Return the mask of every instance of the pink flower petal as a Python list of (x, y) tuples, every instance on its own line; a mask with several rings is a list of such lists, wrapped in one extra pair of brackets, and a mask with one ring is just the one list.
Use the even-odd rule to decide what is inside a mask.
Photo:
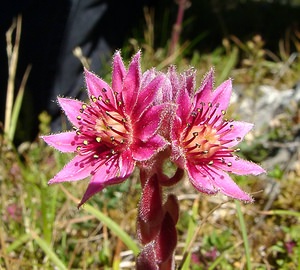
[(172, 121), (171, 138), (174, 142), (175, 140), (177, 144), (178, 142), (178, 141), (185, 127), (182, 127), (182, 119), (180, 118), (176, 115)]
[(78, 126), (78, 121), (77, 117), (81, 114), (80, 111), (81, 107), (82, 109), (83, 102), (74, 99), (64, 98), (58, 97), (58, 101), (60, 105), (64, 111), (71, 123), (76, 127)]
[(228, 174), (220, 170), (216, 171), (210, 171), (213, 183), (215, 187), (216, 188), (221, 192), (226, 195), (235, 199), (238, 199), (247, 202), (252, 202), (253, 200), (248, 194), (241, 190), (235, 182), (230, 178)]
[(210, 194), (216, 194), (218, 190), (216, 190), (210, 178), (207, 174), (201, 167), (202, 166), (195, 166), (195, 165), (191, 163), (187, 163), (187, 170), (189, 178), (193, 186), (199, 191), (203, 193)]
[(94, 195), (99, 192), (103, 190), (106, 186), (106, 185), (95, 183), (97, 182), (90, 182), (80, 202), (77, 207), (79, 208), (88, 200)]
[[(123, 157), (120, 163), (118, 159), (114, 160), (111, 164), (99, 167), (96, 172), (92, 177), (87, 189), (81, 201), (78, 206), (79, 207), (87, 201), (91, 197), (102, 190), (106, 187), (110, 185), (117, 184), (123, 182), (132, 173), (134, 168), (134, 164), (131, 160), (129, 163), (127, 159)], [(121, 167), (118, 166), (121, 165)]]
[[(148, 84), (148, 85), (139, 92), (137, 101), (132, 112), (132, 118), (138, 118), (142, 114), (144, 110), (152, 105), (154, 99), (156, 94), (157, 94), (158, 90), (162, 84), (165, 79), (165, 76), (160, 75), (156, 77)], [(130, 104), (124, 104), (131, 108), (133, 106)]]
[(128, 176), (132, 174), (133, 171), (135, 166), (135, 162), (132, 157), (132, 153), (131, 150), (127, 149), (128, 150), (123, 151), (120, 156), (119, 164), (120, 168), (120, 175), (117, 177), (123, 178), (123, 179), (128, 177)]
[(141, 89), (145, 88), (158, 74), (161, 74), (158, 72), (153, 68), (149, 69), (151, 70), (147, 70), (142, 74), (141, 85)]
[(93, 96), (97, 98), (101, 95), (104, 100), (109, 99), (109, 101), (115, 105), (116, 104), (115, 99), (115, 95), (110, 86), (103, 80), (91, 72), (86, 69), (85, 70), (85, 76), (88, 94), (91, 100), (91, 96)]
[(157, 131), (162, 120), (162, 114), (165, 108), (164, 104), (160, 105), (157, 105), (150, 108), (146, 111), (134, 125), (135, 125), (136, 129), (134, 133), (134, 136), (144, 141), (153, 136)]
[(47, 183), (50, 184), (64, 182), (75, 181), (83, 179), (89, 176), (93, 168), (91, 164), (92, 163), (86, 163), (85, 160), (86, 156), (76, 156), (55, 176)]
[(227, 147), (231, 147), (235, 146), (241, 142), (244, 138), (245, 135), (252, 129), (254, 125), (250, 123), (237, 121), (233, 121), (229, 124), (233, 126), (232, 130), (226, 134), (222, 136), (221, 140), (228, 141), (226, 140), (232, 141), (225, 144), (223, 144)]
[(185, 85), (179, 90), (178, 94), (177, 101), (178, 106), (176, 114), (184, 121), (188, 118), (191, 112), (191, 99), (186, 89), (186, 85)]
[[(249, 174), (258, 175), (262, 173), (265, 173), (265, 170), (258, 165), (252, 162), (241, 159), (238, 157), (229, 157), (224, 159), (226, 163), (215, 164), (217, 165), (215, 166), (225, 171), (234, 173), (240, 175), (247, 175)], [(229, 162), (230, 166), (227, 166)]]
[(130, 115), (130, 113), (136, 102), (140, 86), (141, 73), (140, 64), (140, 52), (138, 52), (133, 58), (129, 66), (127, 75), (126, 76), (123, 83), (123, 89), (122, 94), (124, 102), (125, 105), (126, 103), (126, 113)]
[(63, 132), (65, 133), (52, 134), (54, 135), (41, 136), (42, 139), (49, 145), (53, 147), (62, 152), (75, 152), (76, 150), (76, 145), (74, 139), (76, 135), (76, 132)]
[(181, 85), (176, 71), (176, 67), (174, 66), (170, 66), (168, 69), (167, 75), (170, 81), (172, 87), (172, 91), (171, 96), (172, 96), (172, 100), (175, 101), (176, 98), (181, 87)]
[(205, 75), (200, 87), (196, 92), (196, 95), (200, 94), (199, 97), (202, 97), (200, 98), (206, 101), (212, 99), (212, 94), (214, 83), (214, 70), (212, 67), (209, 72)]
[(232, 83), (231, 79), (229, 79), (224, 82), (213, 91), (213, 99), (211, 100), (207, 100), (207, 102), (211, 101), (214, 104), (219, 104), (219, 111), (226, 110), (228, 107), (230, 100), (230, 99), (232, 92)]
[(119, 93), (121, 93), (123, 88), (123, 81), (126, 74), (126, 69), (123, 62), (119, 51), (115, 53), (113, 61), (112, 81), (112, 86), (113, 90)]
[(137, 161), (144, 161), (150, 159), (153, 155), (157, 153), (166, 147), (167, 143), (163, 138), (158, 135), (156, 135), (151, 138), (145, 142), (138, 140), (135, 141), (132, 146), (132, 154), (133, 158)]
[(190, 97), (192, 97), (194, 95), (194, 91), (196, 83), (196, 77), (195, 79), (196, 74), (195, 70), (192, 68), (188, 69), (190, 70), (185, 71), (183, 76), (184, 76), (186, 83), (186, 89)]
[(218, 111), (219, 112), (223, 111), (221, 110), (226, 110), (229, 104), (230, 99), (232, 91), (232, 82), (230, 79), (224, 82), (213, 91), (213, 70), (211, 70), (207, 75), (204, 80), (203, 84), (197, 92), (195, 97), (196, 101), (197, 107), (201, 105), (199, 104), (203, 102), (206, 104), (210, 102), (214, 105), (219, 104)]

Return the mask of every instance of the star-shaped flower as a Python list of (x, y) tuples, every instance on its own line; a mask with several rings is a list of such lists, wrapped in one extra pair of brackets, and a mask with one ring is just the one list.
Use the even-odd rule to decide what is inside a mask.
[(127, 70), (118, 51), (113, 58), (112, 82), (111, 86), (89, 71), (85, 69), (85, 77), (89, 99), (89, 103), (67, 98), (58, 98), (58, 102), (74, 127), (73, 131), (50, 135), (41, 137), (46, 143), (63, 152), (73, 152), (77, 155), (55, 176), (50, 180), (48, 184), (70, 181), (76, 181), (91, 176), (87, 189), (79, 205), (80, 206), (92, 196), (107, 186), (121, 182), (128, 178), (134, 169), (136, 162), (148, 160), (155, 154), (166, 146), (166, 141), (157, 134), (161, 119), (161, 114), (164, 109), (164, 104), (154, 104), (155, 96), (165, 80), (163, 73), (156, 76), (144, 76), (141, 71), (140, 64), (140, 51), (133, 57)]
[(246, 193), (240, 189), (226, 172), (242, 175), (251, 174), (257, 175), (264, 172), (261, 167), (251, 162), (243, 160), (235, 154), (240, 150), (235, 147), (254, 126), (249, 123), (237, 121), (229, 121), (224, 118), (229, 102), (232, 90), (232, 84), (231, 80), (227, 80), (213, 91), (213, 69), (207, 74), (200, 88), (194, 93), (194, 81), (192, 72), (187, 72), (178, 76), (174, 69), (170, 69), (168, 75), (172, 83), (174, 99), (177, 106), (176, 114), (172, 122), (171, 138), (172, 146), (172, 150), (171, 159), (181, 168), (185, 169), (191, 182), (195, 188), (201, 192), (208, 194), (215, 194), (219, 191), (228, 196), (245, 201), (251, 202), (252, 198)]

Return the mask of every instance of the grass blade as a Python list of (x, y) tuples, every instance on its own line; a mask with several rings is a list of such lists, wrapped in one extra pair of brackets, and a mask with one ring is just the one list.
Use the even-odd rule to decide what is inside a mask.
[(241, 210), (241, 204), (239, 201), (235, 200), (236, 207), (237, 211), (238, 219), (239, 217), (240, 226), (242, 234), (243, 241), (244, 243), (245, 253), (246, 257), (247, 269), (249, 270), (253, 269), (251, 267), (251, 262), (250, 251), (249, 242), (248, 240), (246, 226), (242, 211)]
[[(110, 218), (103, 213), (92, 206), (88, 204), (84, 204), (83, 209), (88, 212), (94, 216), (109, 228), (115, 235), (119, 237), (128, 248), (133, 252), (135, 256), (140, 252), (139, 248), (133, 239), (115, 222)], [(80, 200), (77, 199), (71, 194), (62, 186), (59, 187), (63, 190), (63, 191), (70, 199), (76, 203)]]
[(92, 206), (88, 204), (85, 204), (83, 208), (84, 210), (88, 212), (94, 216), (104, 224), (116, 235), (120, 238), (127, 247), (133, 251), (134, 255), (138, 255), (139, 251), (140, 252), (139, 248), (133, 239), (115, 222), (110, 218), (103, 213)]
[(26, 69), (17, 95), (13, 107), (10, 121), (10, 125), (8, 129), (8, 137), (10, 141), (13, 141), (18, 120), (21, 107), (23, 99), (25, 88), (29, 74), (31, 70), (31, 65), (29, 65)]
[(35, 241), (39, 246), (45, 253), (49, 258), (59, 269), (63, 270), (67, 270), (67, 268), (64, 264), (58, 257), (48, 244), (41, 238), (38, 236), (36, 232), (32, 231), (31, 232), (32, 236)]
[(25, 234), (21, 236), (17, 239), (11, 244), (6, 248), (5, 252), (8, 254), (16, 249), (20, 246), (27, 242), (30, 238), (31, 238), (29, 234)]
[(265, 211), (260, 212), (265, 215), (287, 215), (296, 217), (300, 218), (300, 212), (288, 210), (277, 209), (273, 209), (275, 210)]

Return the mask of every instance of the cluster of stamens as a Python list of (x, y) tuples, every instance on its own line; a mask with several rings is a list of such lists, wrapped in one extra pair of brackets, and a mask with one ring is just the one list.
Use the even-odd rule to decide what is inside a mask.
[[(211, 103), (201, 103), (201, 106), (191, 113), (188, 123), (182, 135), (181, 141), (185, 152), (186, 158), (197, 165), (207, 165), (212, 166), (218, 163), (227, 164), (228, 168), (232, 166), (232, 162), (226, 162), (226, 157), (233, 157), (232, 152), (238, 152), (240, 149), (231, 149), (225, 145), (233, 140), (227, 140), (223, 138), (226, 134), (231, 132), (234, 128), (234, 126), (231, 121), (224, 119), (225, 111), (218, 110), (219, 104), (214, 105)], [(242, 138), (236, 138), (236, 140), (240, 140)]]
[(79, 155), (86, 155), (88, 160), (91, 158), (96, 159), (107, 160), (113, 157), (118, 153), (130, 142), (131, 129), (130, 122), (126, 116), (123, 109), (123, 103), (121, 97), (119, 97), (117, 92), (114, 93), (113, 100), (110, 99), (107, 94), (107, 90), (103, 88), (102, 91), (102, 95), (97, 97), (93, 96), (90, 97), (92, 104), (83, 104), (79, 111), (77, 118), (79, 124), (73, 129), (77, 132), (73, 143), (77, 145), (76, 149)]

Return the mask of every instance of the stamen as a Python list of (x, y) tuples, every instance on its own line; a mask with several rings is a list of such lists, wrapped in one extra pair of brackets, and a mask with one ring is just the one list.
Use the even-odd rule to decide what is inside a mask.
[(91, 95), (90, 98), (93, 102), (96, 102), (97, 100), (97, 98), (93, 95)]

